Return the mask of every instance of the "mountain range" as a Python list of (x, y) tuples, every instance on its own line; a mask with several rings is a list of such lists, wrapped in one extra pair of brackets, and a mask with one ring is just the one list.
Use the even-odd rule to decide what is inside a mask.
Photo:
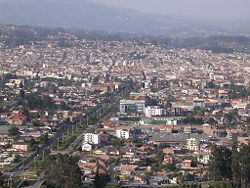
[(116, 32), (114, 33), (124, 32), (142, 35), (162, 35), (176, 37), (191, 37), (195, 36), (199, 37), (215, 35), (229, 35), (250, 34), (250, 22), (244, 21), (238, 21), (218, 23), (201, 20), (196, 20), (189, 18), (179, 18), (172, 16), (149, 14), (136, 11), (93, 2), (86, 0), (72, 0), (68, 1), (64, 0), (0, 0), (0, 24), (6, 24), (25, 25), (49, 27), (56, 27), (82, 29), (91, 31), (95, 30), (99, 31)]

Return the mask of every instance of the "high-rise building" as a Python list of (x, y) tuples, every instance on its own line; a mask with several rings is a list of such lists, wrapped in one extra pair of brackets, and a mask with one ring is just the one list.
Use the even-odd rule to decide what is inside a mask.
[(187, 148), (188, 150), (197, 151), (199, 150), (199, 141), (195, 138), (191, 138), (187, 139)]
[(128, 139), (130, 136), (130, 130), (128, 129), (117, 129), (116, 132), (116, 136), (119, 138)]
[(84, 136), (84, 142), (87, 142), (93, 144), (99, 144), (100, 142), (100, 136), (97, 134), (89, 133), (85, 133)]

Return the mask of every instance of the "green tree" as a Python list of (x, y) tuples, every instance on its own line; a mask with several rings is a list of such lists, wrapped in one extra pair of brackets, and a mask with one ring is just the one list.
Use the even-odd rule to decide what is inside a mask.
[(151, 80), (151, 83), (156, 83), (157, 81), (157, 77), (154, 76)]
[(240, 170), (239, 158), (239, 154), (237, 150), (238, 147), (237, 142), (234, 142), (232, 149), (232, 175), (234, 183), (234, 186), (237, 188), (239, 188), (241, 183)]
[(109, 176), (105, 174), (101, 174), (100, 171), (100, 166), (101, 165), (97, 164), (97, 168), (95, 176), (94, 184), (94, 188), (104, 188), (107, 184), (109, 180)]
[(215, 182), (211, 184), (210, 184), (208, 188), (233, 188), (232, 184), (229, 182), (223, 181), (219, 181), (221, 182)]
[(48, 139), (49, 141), (48, 134), (43, 134), (45, 135), (42, 135), (38, 138), (39, 142), (39, 144), (43, 144), (47, 143)]
[(231, 167), (232, 161), (232, 153), (228, 148), (221, 146), (217, 146), (213, 149), (212, 153), (212, 157), (209, 164), (209, 175), (212, 179), (216, 181), (225, 180), (231, 180), (232, 178), (232, 171)]
[(93, 83), (99, 83), (99, 76), (97, 76), (93, 78)]
[(23, 89), (21, 89), (19, 93), (19, 97), (22, 99), (26, 98), (25, 97), (25, 93)]
[(201, 118), (197, 118), (191, 115), (188, 115), (183, 121), (183, 123), (187, 124), (191, 124), (200, 125), (204, 123), (204, 120)]
[(27, 107), (24, 107), (22, 110), (22, 114), (25, 115), (29, 117), (30, 116), (29, 111)]
[(20, 136), (20, 133), (18, 128), (16, 127), (12, 127), (7, 131), (9, 132), (9, 136), (18, 137)]
[(49, 156), (49, 160), (47, 160), (45, 173), (46, 175), (46, 186), (52, 188), (78, 188), (82, 186), (81, 183), (81, 172), (79, 168), (76, 163), (76, 160), (68, 155), (65, 155), (59, 154), (55, 156)]
[(176, 164), (170, 163), (169, 163), (163, 167), (165, 168), (163, 169), (170, 171), (175, 171), (177, 169), (175, 165)]
[(199, 116), (204, 116), (205, 112), (205, 109), (198, 106), (194, 107), (194, 113)]
[(4, 185), (4, 179), (3, 174), (0, 170), (0, 187), (2, 188), (6, 187)]
[(250, 145), (242, 145), (240, 148), (239, 155), (238, 153), (239, 159), (239, 172), (241, 180), (241, 187), (246, 188), (246, 187), (250, 187)]

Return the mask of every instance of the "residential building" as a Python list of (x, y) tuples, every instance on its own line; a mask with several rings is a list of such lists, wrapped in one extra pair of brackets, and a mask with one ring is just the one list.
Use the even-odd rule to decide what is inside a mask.
[(117, 129), (116, 132), (116, 136), (119, 138), (128, 139), (130, 136), (130, 130), (126, 129)]
[(165, 110), (161, 108), (158, 106), (149, 106), (145, 108), (145, 116), (148, 117), (157, 116), (161, 116), (165, 114)]
[(28, 152), (30, 149), (30, 147), (28, 143), (22, 142), (16, 142), (12, 144), (12, 148), (25, 152)]
[(100, 143), (100, 136), (97, 134), (89, 133), (85, 133), (84, 136), (84, 140), (83, 138), (84, 142), (87, 142), (91, 144), (96, 144), (96, 145)]
[(195, 138), (190, 138), (188, 139), (187, 140), (187, 148), (188, 150), (197, 151), (199, 150), (199, 143), (197, 139)]

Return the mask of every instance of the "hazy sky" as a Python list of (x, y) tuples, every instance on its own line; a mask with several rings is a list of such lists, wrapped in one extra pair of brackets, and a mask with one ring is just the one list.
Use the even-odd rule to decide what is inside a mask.
[(113, 5), (150, 13), (156, 13), (170, 15), (190, 16), (195, 18), (199, 18), (203, 19), (204, 18), (214, 20), (236, 20), (240, 19), (240, 20), (244, 19), (250, 20), (250, 0), (90, 0), (105, 4), (109, 4)]

